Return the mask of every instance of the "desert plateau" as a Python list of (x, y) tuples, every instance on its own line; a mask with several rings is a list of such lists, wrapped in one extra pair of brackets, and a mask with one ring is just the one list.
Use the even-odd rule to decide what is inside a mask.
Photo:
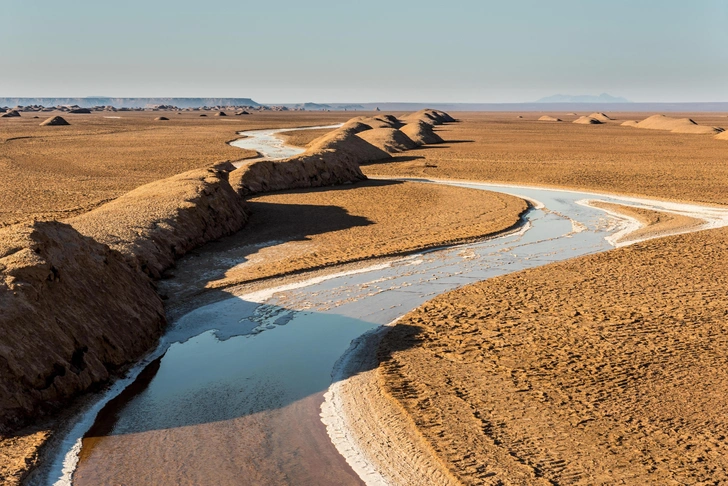
[(0, 97), (0, 486), (186, 485), (337, 486), (728, 485), (728, 68), (725, 52), (728, 9), (720, 2), (643, 4), (579, 2), (336, 3), (130, 2), (94, 5), (9, 2), (3, 13)]

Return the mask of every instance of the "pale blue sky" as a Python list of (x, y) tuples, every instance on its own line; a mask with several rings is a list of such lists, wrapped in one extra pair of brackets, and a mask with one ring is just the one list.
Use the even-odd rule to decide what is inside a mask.
[(677, 1), (577, 0), (560, 1), (408, 0), (331, 1), (127, 0), (120, 2), (67, 0), (0, 0), (0, 96), (181, 96), (250, 97), (262, 103), (317, 101), (322, 102), (424, 101), (435, 102), (509, 102), (530, 101), (556, 93), (597, 94), (604, 92), (638, 101), (728, 101), (728, 0)]

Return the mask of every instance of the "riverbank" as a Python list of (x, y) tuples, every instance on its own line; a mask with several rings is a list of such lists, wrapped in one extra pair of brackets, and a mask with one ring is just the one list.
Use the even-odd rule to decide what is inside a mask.
[[(398, 322), (379, 349), (379, 367), (368, 379), (417, 429), (417, 435), (456, 478), (466, 484), (498, 484), (506, 482), (577, 484), (650, 484), (720, 482), (726, 478), (726, 434), (724, 357), (728, 352), (723, 321), (728, 309), (724, 262), (728, 260), (725, 228), (647, 241), (599, 255), (589, 256), (489, 280), (440, 296)], [(665, 133), (634, 138), (614, 121), (606, 126), (546, 125), (491, 115), (472, 115), (472, 123), (447, 127), (450, 137), (476, 140), (467, 148), (455, 147), (426, 155), (420, 160), (366, 168), (367, 173), (524, 182), (547, 186), (572, 187), (725, 206), (728, 183), (722, 144), (709, 136)], [(662, 235), (662, 229), (691, 228), (691, 220), (611, 205), (599, 205), (651, 225), (631, 234), (634, 240)], [(706, 124), (718, 124), (712, 117), (691, 116)]]

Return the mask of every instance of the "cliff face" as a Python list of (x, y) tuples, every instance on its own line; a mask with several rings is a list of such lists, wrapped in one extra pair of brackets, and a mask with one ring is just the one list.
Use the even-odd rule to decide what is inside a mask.
[(0, 230), (0, 395), (0, 432), (11, 429), (40, 414), (53, 410), (74, 396), (105, 380), (118, 368), (133, 361), (151, 347), (160, 335), (165, 324), (164, 312), (161, 301), (148, 278), (128, 265), (121, 253), (80, 234), (69, 225), (57, 222), (36, 222), (25, 225), (18, 225)]

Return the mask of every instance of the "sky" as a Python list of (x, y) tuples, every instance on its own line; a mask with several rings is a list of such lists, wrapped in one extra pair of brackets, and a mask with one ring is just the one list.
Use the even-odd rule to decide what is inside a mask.
[(120, 2), (65, 0), (0, 0), (0, 97), (249, 97), (261, 103), (326, 102), (527, 102), (555, 94), (609, 94), (643, 102), (728, 101), (728, 1), (624, 0), (503, 0), (369, 0), (362, 2), (311, 0), (206, 0), (127, 0)]

